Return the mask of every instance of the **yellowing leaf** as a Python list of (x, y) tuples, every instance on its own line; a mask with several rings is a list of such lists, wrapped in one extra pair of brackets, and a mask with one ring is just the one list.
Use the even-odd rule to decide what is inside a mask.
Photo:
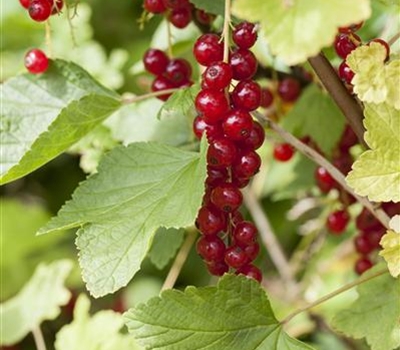
[(388, 231), (381, 239), (380, 244), (383, 249), (379, 254), (385, 259), (388, 265), (388, 269), (393, 277), (398, 277), (400, 274), (400, 230), (399, 226), (400, 215), (397, 215), (392, 218), (390, 222), (390, 227), (393, 229)]
[(346, 62), (355, 74), (352, 83), (354, 86), (354, 91), (362, 101), (370, 103), (386, 103), (400, 110), (400, 95), (398, 91), (400, 84), (400, 59), (394, 60), (387, 64), (384, 63), (386, 56), (386, 50), (383, 45), (376, 43), (362, 46), (352, 52), (347, 58)]
[(370, 200), (379, 202), (384, 201), (392, 201), (396, 202), (400, 201), (400, 111), (386, 104), (366, 104), (365, 109), (365, 118), (364, 123), (367, 130), (364, 138), (371, 149), (363, 153), (353, 165), (352, 170), (346, 178), (347, 182), (354, 190), (358, 194), (362, 196), (367, 196)]
[(264, 35), (270, 46), (272, 52), (289, 65), (299, 64), (316, 55), (323, 48), (333, 43), (338, 27), (345, 26), (365, 20), (371, 16), (370, 0), (359, 0), (355, 1), (341, 0), (256, 0), (236, 0), (233, 4), (232, 11), (234, 15), (249, 21), (260, 22), (261, 28), (261, 35)]

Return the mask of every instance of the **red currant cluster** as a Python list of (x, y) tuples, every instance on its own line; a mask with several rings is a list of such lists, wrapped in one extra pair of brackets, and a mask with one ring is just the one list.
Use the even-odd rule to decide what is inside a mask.
[[(203, 199), (203, 205), (199, 211), (196, 224), (202, 236), (197, 243), (197, 251), (204, 260), (210, 273), (214, 275), (221, 276), (231, 268), (242, 274), (260, 281), (262, 277), (261, 271), (252, 264), (260, 249), (257, 239), (257, 230), (251, 222), (245, 221), (238, 210), (242, 203), (242, 195), (240, 188), (245, 187), (260, 168), (261, 160), (255, 150), (261, 146), (265, 138), (264, 129), (259, 123), (253, 120), (250, 112), (258, 108), (261, 101), (261, 87), (252, 79), (257, 69), (257, 60), (249, 48), (255, 43), (257, 36), (255, 25), (243, 21), (235, 27), (232, 37), (236, 46), (229, 55), (229, 63), (223, 62), (223, 45), (216, 34), (204, 34), (195, 43), (193, 51), (197, 62), (206, 67), (202, 75), (201, 89), (195, 100), (195, 106), (198, 114), (193, 123), (194, 134), (200, 139), (205, 132), (210, 145), (207, 156), (208, 168), (208, 176), (206, 180), (206, 192)], [(230, 89), (233, 80), (237, 81), (237, 85)]]
[[(151, 90), (155, 92), (176, 88), (189, 86), (193, 84), (191, 80), (192, 70), (190, 63), (186, 60), (182, 58), (169, 59), (165, 52), (158, 49), (148, 49), (144, 55), (143, 62), (146, 70), (156, 76), (152, 83)], [(170, 97), (171, 93), (169, 94), (164, 94), (157, 97), (165, 102)]]
[(197, 9), (187, 0), (144, 0), (144, 6), (145, 10), (153, 14), (165, 14), (169, 22), (178, 28), (185, 28), (192, 20), (194, 18), (201, 24), (205, 25), (209, 25), (216, 17), (201, 10)]
[(52, 15), (58, 14), (62, 9), (64, 5), (64, 0), (20, 0), (21, 5), (28, 10), (29, 15), (34, 21), (41, 22), (45, 21)]
[[(338, 56), (342, 58), (343, 60), (338, 69), (338, 75), (351, 93), (353, 89), (351, 83), (354, 76), (354, 72), (350, 68), (345, 62), (346, 58), (353, 50), (362, 45), (362, 40), (355, 32), (361, 28), (363, 24), (363, 22), (347, 27), (343, 27), (339, 28), (339, 33), (336, 37), (334, 44), (335, 50)], [(387, 52), (386, 59), (388, 59), (390, 54), (390, 48), (387, 42), (378, 38), (371, 41), (369, 41), (378, 43), (384, 46)]]

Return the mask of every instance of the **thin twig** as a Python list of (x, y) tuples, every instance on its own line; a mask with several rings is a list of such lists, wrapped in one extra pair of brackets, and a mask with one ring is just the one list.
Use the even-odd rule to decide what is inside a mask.
[(44, 339), (43, 334), (39, 325), (32, 330), (32, 332), (37, 350), (46, 350), (46, 345)]
[(339, 184), (359, 202), (366, 208), (388, 229), (390, 219), (383, 210), (375, 207), (367, 198), (359, 196), (347, 185), (344, 175), (326, 159), (320, 154), (285, 130), (277, 124), (260, 113), (254, 111), (254, 114), (258, 120), (266, 122), (269, 126), (287, 142), (303, 154), (319, 165), (325, 168), (336, 181)]
[(173, 58), (173, 54), (172, 45), (173, 47), (172, 40), (172, 33), (171, 24), (168, 20), (167, 23), (167, 33), (168, 51), (168, 55), (171, 60)]
[(353, 282), (349, 283), (334, 291), (311, 303), (297, 310), (290, 314), (284, 319), (279, 323), (286, 324), (296, 316), (303, 312), (307, 311), (345, 292), (353, 288), (370, 280), (380, 276), (388, 272), (389, 270), (385, 269), (377, 272), (367, 277), (362, 277)]
[(393, 36), (393, 37), (388, 40), (389, 47), (390, 46), (392, 46), (400, 37), (400, 32), (399, 32), (397, 33)]
[(162, 291), (173, 288), (180, 273), (184, 264), (197, 237), (197, 231), (194, 229), (188, 232), (187, 236), (176, 257), (170, 269), (162, 287), (161, 290)]
[(169, 89), (153, 92), (150, 93), (137, 96), (133, 96), (125, 97), (122, 98), (122, 103), (125, 104), (130, 104), (139, 102), (143, 100), (159, 96), (166, 94), (171, 94), (175, 92), (180, 90), (180, 88), (172, 88), (174, 89)]
[(368, 148), (364, 140), (364, 134), (365, 130), (363, 124), (363, 110), (356, 100), (352, 97), (341, 81), (338, 75), (330, 63), (322, 53), (308, 60), (320, 80), (335, 102), (341, 110), (363, 146)]
[(293, 294), (297, 294), (298, 290), (297, 284), (293, 273), (283, 250), (273, 231), (270, 223), (254, 193), (249, 189), (242, 189), (245, 204), (251, 215), (258, 230), (262, 240), (273, 262), (287, 287), (287, 291)]
[(51, 26), (49, 21), (48, 19), (45, 23), (45, 40), (48, 52), (48, 55), (51, 59), (53, 55), (53, 50), (51, 36)]
[(231, 7), (231, 0), (225, 0), (224, 20), (223, 33), (224, 45), (224, 49), (223, 62), (228, 63), (229, 59), (229, 53), (230, 33), (230, 23), (231, 17), (230, 13)]

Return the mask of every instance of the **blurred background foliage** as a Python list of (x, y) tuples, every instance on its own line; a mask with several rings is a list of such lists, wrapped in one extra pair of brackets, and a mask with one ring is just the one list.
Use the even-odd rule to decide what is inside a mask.
[[(34, 233), (54, 215), (88, 173), (94, 172), (101, 156), (117, 144), (148, 140), (164, 142), (177, 146), (189, 145), (193, 140), (189, 121), (194, 116), (176, 113), (160, 120), (156, 118), (160, 103), (154, 99), (124, 108), (72, 148), (70, 154), (64, 154), (28, 176), (1, 188), (1, 302), (16, 294), (30, 277), (39, 262), (70, 258), (77, 262), (77, 253), (74, 243), (74, 232), (36, 237)], [(254, 188), (288, 257), (298, 265), (298, 276), (303, 278), (307, 299), (313, 300), (355, 278), (352, 268), (355, 258), (349, 238), (356, 234), (353, 226), (341, 237), (327, 236), (324, 226), (325, 219), (335, 202), (335, 198), (322, 196), (315, 188), (313, 177), (315, 166), (298, 154), (290, 163), (276, 163), (271, 156), (271, 143), (267, 142), (260, 151), (264, 164), (254, 183)], [(151, 78), (142, 71), (141, 56), (150, 47), (166, 48), (166, 27), (160, 18), (152, 18), (141, 30), (138, 21), (142, 14), (142, 1), (113, 1), (90, 0), (80, 3), (76, 15), (72, 6), (69, 11), (72, 20), (68, 21), (66, 12), (51, 19), (51, 44), (53, 57), (76, 61), (105, 85), (118, 91), (138, 94), (147, 93)], [(159, 232), (155, 240), (166, 240), (170, 244), (157, 244), (144, 262), (141, 270), (128, 287), (112, 296), (92, 301), (92, 310), (111, 308), (121, 311), (158, 293), (176, 252), (182, 242), (184, 232)], [(32, 47), (46, 48), (45, 26), (32, 21), (17, 0), (8, 0), (1, 3), (1, 82), (24, 71), (23, 60), (25, 52)], [(289, 331), (296, 336), (308, 334), (306, 339), (318, 348), (339, 350), (348, 348), (322, 324), (319, 332), (312, 332), (312, 324), (306, 319), (299, 318)], [(258, 259), (258, 265), (262, 267), (272, 303), (279, 318), (294, 308), (279, 300), (279, 278), (264, 249)], [(188, 285), (204, 285), (214, 282), (207, 273), (194, 249), (186, 262), (177, 284), (178, 288)], [(386, 12), (380, 2), (374, 2), (374, 16), (359, 32), (366, 41), (383, 33), (389, 38), (393, 29), (388, 24), (395, 16)], [(193, 25), (184, 30), (174, 30), (174, 52), (192, 61), (191, 46), (199, 31)], [(46, 339), (53, 339), (57, 330), (72, 319), (72, 301), (55, 322), (45, 322), (43, 328)], [(323, 305), (317, 312), (329, 318), (338, 305), (344, 306), (354, 300), (354, 293), (350, 292)], [(68, 281), (68, 287), (75, 297), (85, 290), (77, 264)], [(260, 62), (270, 63), (283, 70), (289, 69), (272, 59), (267, 50), (255, 47)], [(19, 349), (33, 349), (32, 339), (28, 336)], [(166, 245), (169, 249), (160, 262), (157, 258)], [(333, 58), (332, 49), (326, 49), (326, 55)], [(354, 216), (362, 208), (355, 207)], [(317, 247), (312, 246), (317, 241)]]

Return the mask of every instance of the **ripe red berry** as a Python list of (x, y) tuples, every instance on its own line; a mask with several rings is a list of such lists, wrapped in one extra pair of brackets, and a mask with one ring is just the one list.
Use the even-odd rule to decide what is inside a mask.
[(177, 28), (183, 29), (184, 28), (190, 23), (192, 19), (192, 15), (191, 11), (189, 7), (181, 7), (183, 8), (174, 9), (168, 14), (168, 18), (169, 22), (175, 26)]
[(296, 101), (301, 92), (301, 88), (300, 84), (296, 79), (290, 78), (286, 78), (282, 80), (281, 80), (278, 85), (278, 94), (283, 101), (290, 102)]
[(163, 51), (156, 49), (148, 49), (144, 55), (143, 58), (143, 62), (146, 70), (151, 73), (155, 75), (161, 75), (164, 73), (169, 62), (169, 58), (167, 56)]
[(258, 67), (257, 61), (253, 53), (246, 49), (237, 49), (232, 53), (230, 57), (229, 62), (231, 66), (233, 74), (233, 79), (238, 80), (248, 80), (252, 78), (255, 74), (257, 70), (257, 65)]
[(28, 9), (30, 4), (30, 1), (32, 0), (19, 0), (20, 4), (26, 9)]
[(199, 211), (196, 220), (196, 226), (202, 234), (207, 235), (215, 235), (220, 232), (225, 230), (227, 224), (226, 219), (224, 213), (219, 211), (214, 208), (207, 206), (203, 206)]
[(144, 2), (144, 6), (145, 10), (151, 13), (156, 14), (163, 13), (166, 9), (165, 4), (164, 6), (163, 0), (145, 0)]
[(340, 153), (340, 154), (334, 157), (332, 161), (333, 165), (344, 174), (346, 175), (351, 169), (353, 162), (353, 161), (352, 157), (350, 153)]
[(201, 139), (204, 132), (206, 132), (207, 138), (210, 142), (211, 141), (217, 137), (221, 137), (223, 136), (223, 132), (222, 128), (220, 124), (207, 124), (202, 117), (198, 116), (194, 119), (193, 124), (193, 129), (195, 136), (199, 139)]
[(344, 232), (350, 219), (350, 217), (347, 211), (345, 210), (341, 210), (330, 213), (326, 221), (326, 225), (329, 231), (334, 234), (340, 234)]
[(317, 184), (321, 191), (325, 193), (329, 192), (330, 190), (334, 188), (336, 183), (334, 179), (326, 169), (322, 167), (318, 167), (317, 169), (316, 167), (315, 173), (314, 173)]
[(261, 164), (261, 159), (259, 155), (253, 150), (244, 151), (239, 154), (235, 160), (232, 167), (232, 175), (236, 178), (241, 178), (248, 179), (255, 175), (259, 171)]
[(376, 43), (380, 44), (385, 48), (386, 52), (386, 56), (385, 61), (388, 60), (388, 59), (390, 55), (390, 47), (388, 43), (385, 40), (378, 38), (371, 40), (369, 44), (373, 42)]
[(198, 254), (206, 261), (211, 262), (223, 261), (225, 252), (225, 245), (223, 241), (219, 237), (215, 236), (202, 236), (198, 241), (196, 246)]
[(172, 9), (177, 9), (185, 7), (189, 7), (190, 4), (188, 0), (163, 0), (164, 6), (169, 9), (174, 10)]
[(204, 83), (209, 89), (214, 90), (220, 90), (224, 89), (229, 86), (232, 78), (232, 70), (229, 64), (222, 62), (215, 62), (210, 65), (207, 68), (204, 72), (202, 76)]
[[(171, 89), (175, 87), (168, 79), (163, 76), (157, 76), (154, 80), (152, 84), (151, 89), (153, 92), (156, 92)], [(170, 97), (172, 93), (167, 93), (169, 94), (164, 94), (157, 96), (157, 98), (163, 101), (165, 101)]]
[(164, 76), (174, 84), (174, 85), (179, 86), (191, 78), (192, 70), (189, 62), (182, 58), (178, 58), (170, 60), (165, 69)]
[(256, 242), (257, 236), (257, 230), (253, 223), (252, 223), (248, 221), (241, 221), (243, 222), (238, 223), (234, 229), (233, 233), (233, 237), (236, 244), (241, 246), (245, 246), (254, 244)]
[(30, 73), (34, 74), (38, 74), (43, 73), (47, 70), (49, 65), (49, 61), (45, 53), (42, 51), (38, 49), (31, 49), (25, 56), (24, 63), (26, 68)]
[(209, 165), (207, 168), (207, 177), (205, 182), (207, 185), (215, 187), (216, 186), (223, 184), (227, 181), (229, 176), (228, 171), (226, 168), (215, 168)]
[(211, 14), (199, 9), (196, 9), (195, 13), (195, 17), (197, 21), (201, 24), (205, 25), (209, 25), (215, 20), (215, 16), (212, 14)]
[(227, 265), (231, 267), (236, 269), (246, 265), (250, 262), (250, 260), (245, 252), (241, 247), (237, 246), (232, 246), (228, 248), (227, 248), (225, 252), (225, 256), (224, 259)]
[(35, 21), (40, 22), (45, 21), (49, 18), (52, 13), (52, 4), (47, 0), (31, 0), (28, 10), (30, 17)]
[(247, 22), (242, 22), (235, 26), (235, 28), (232, 34), (232, 38), (235, 44), (239, 47), (243, 49), (248, 49), (254, 45), (257, 39), (257, 33), (255, 25), (251, 23)]
[(355, 74), (350, 68), (347, 64), (346, 61), (343, 61), (340, 65), (338, 69), (338, 72), (340, 79), (346, 83), (351, 84), (351, 82)]
[(243, 81), (238, 83), (231, 94), (232, 98), (233, 105), (237, 108), (243, 109), (248, 111), (252, 111), (256, 109), (260, 106), (261, 100), (261, 88), (258, 83), (251, 80)]
[(229, 213), (234, 211), (238, 209), (242, 203), (243, 199), (242, 194), (238, 188), (230, 184), (224, 184), (216, 187), (212, 190), (211, 195), (211, 202), (219, 209), (225, 212)]
[(208, 149), (207, 158), (207, 163), (215, 167), (227, 167), (232, 165), (237, 153), (235, 144), (231, 141), (225, 138), (218, 138), (213, 140)]
[(369, 258), (365, 257), (361, 257), (356, 261), (355, 268), (356, 273), (360, 275), (362, 274), (373, 266), (373, 264)]
[(241, 268), (237, 269), (236, 274), (241, 274), (249, 278), (251, 278), (261, 283), (262, 279), (262, 273), (260, 269), (259, 270), (256, 266), (249, 264), (251, 265), (242, 266)]
[(274, 153), (273, 153), (275, 160), (282, 162), (284, 162), (288, 161), (293, 157), (294, 153), (294, 149), (291, 145), (286, 143), (281, 143), (283, 144), (277, 144), (274, 148)]
[(336, 38), (334, 44), (335, 50), (338, 56), (344, 59), (355, 49), (359, 46), (361, 45), (361, 38), (355, 34), (351, 33), (349, 34), (339, 34)]
[(356, 219), (356, 227), (361, 231), (366, 232), (370, 232), (381, 228), (382, 225), (380, 223), (370, 212), (370, 211), (365, 208), (363, 208), (363, 209)]
[(266, 108), (270, 107), (272, 105), (274, 98), (272, 91), (268, 88), (262, 88), (261, 93), (261, 99), (260, 103), (261, 107)]
[(351, 125), (346, 125), (346, 126), (342, 134), (341, 138), (339, 142), (339, 148), (342, 153), (348, 153), (348, 152), (350, 148), (358, 143), (358, 139), (357, 136), (353, 130), (350, 126)]
[(218, 36), (214, 34), (204, 34), (198, 38), (194, 45), (193, 53), (198, 63), (204, 66), (208, 66), (217, 61), (222, 61), (223, 57), (223, 46)]
[(229, 268), (227, 264), (223, 261), (211, 261), (213, 262), (208, 262), (207, 261), (206, 266), (210, 274), (216, 276), (221, 276), (229, 271)]
[(241, 145), (246, 149), (255, 150), (261, 147), (265, 139), (265, 133), (264, 129), (261, 124), (256, 121), (253, 121), (253, 126), (251, 131), (249, 135), (245, 140), (241, 142)]
[(375, 248), (371, 243), (369, 239), (368, 238), (368, 234), (364, 233), (361, 233), (361, 234), (355, 237), (354, 242), (355, 248), (357, 252), (363, 255), (366, 255), (372, 252)]
[(258, 255), (260, 250), (260, 247), (258, 243), (256, 241), (255, 243), (248, 245), (243, 248), (250, 261), (254, 261)]
[(195, 106), (198, 112), (208, 124), (214, 124), (220, 121), (229, 110), (229, 106), (228, 101), (223, 91), (202, 90), (197, 94), (195, 101)]
[(227, 113), (223, 121), (222, 126), (225, 136), (231, 140), (240, 141), (246, 139), (250, 134), (253, 127), (253, 120), (250, 114), (246, 111), (237, 109), (233, 109)]

